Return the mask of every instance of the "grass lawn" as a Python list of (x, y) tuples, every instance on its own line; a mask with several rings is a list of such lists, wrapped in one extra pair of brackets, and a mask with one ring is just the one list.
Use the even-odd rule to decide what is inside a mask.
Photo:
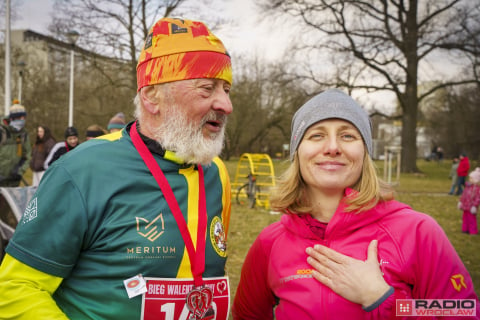
[[(458, 197), (448, 195), (451, 181), (448, 177), (451, 163), (448, 159), (442, 163), (418, 161), (417, 165), (424, 174), (401, 174), (396, 188), (397, 194), (396, 198), (400, 201), (408, 204), (415, 210), (426, 213), (435, 218), (442, 227), (472, 276), (477, 293), (480, 293), (480, 236), (472, 236), (461, 233), (462, 212), (456, 208)], [(229, 257), (227, 263), (227, 269), (230, 279), (230, 284), (233, 298), (239, 280), (241, 267), (246, 254), (251, 244), (262, 229), (271, 223), (279, 220), (280, 215), (273, 215), (264, 209), (249, 209), (245, 206), (238, 205), (233, 201), (232, 206), (232, 213), (228, 238)], [(237, 163), (234, 159), (226, 162), (233, 183)], [(279, 175), (286, 166), (285, 162), (274, 161), (275, 174)], [(377, 162), (378, 172), (383, 178), (383, 162)], [(396, 180), (393, 173), (392, 181)]]

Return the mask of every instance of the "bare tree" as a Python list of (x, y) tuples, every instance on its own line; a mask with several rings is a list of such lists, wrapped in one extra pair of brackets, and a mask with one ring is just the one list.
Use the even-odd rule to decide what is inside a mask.
[[(318, 51), (328, 50), (336, 55), (347, 56), (346, 63), (335, 66), (335, 76), (328, 81), (324, 75), (325, 66), (319, 66), (318, 59), (312, 60), (310, 71), (306, 77), (320, 85), (327, 86), (335, 85), (349, 90), (384, 91), (392, 92), (397, 99), (402, 111), (402, 172), (418, 172), (416, 165), (416, 132), (418, 108), (420, 102), (439, 89), (478, 81), (475, 75), (478, 70), (473, 67), (459, 79), (452, 78), (446, 79), (443, 75), (437, 74), (439, 82), (427, 91), (419, 93), (416, 83), (427, 80), (421, 78), (419, 72), (420, 62), (429, 62), (433, 58), (447, 53), (457, 61), (469, 61), (464, 57), (469, 57), (478, 62), (479, 35), (478, 12), (478, 2), (465, 0), (371, 0), (367, 1), (357, 0), (256, 0), (264, 10), (286, 14), (297, 18), (298, 24), (302, 29), (298, 34), (306, 34), (302, 41), (302, 49)], [(427, 77), (432, 77), (431, 72), (426, 72)], [(478, 68), (478, 64), (471, 63)]]
[(271, 155), (282, 153), (282, 146), (289, 143), (290, 129), (290, 120), (295, 110), (305, 102), (308, 96), (302, 89), (301, 83), (293, 81), (288, 77), (282, 67), (287, 64), (287, 59), (276, 64), (266, 63), (256, 58), (243, 58), (238, 59), (234, 72), (236, 77), (231, 93), (231, 98), (234, 109), (233, 113), (229, 118), (227, 128), (227, 142), (224, 152), (224, 157), (239, 156), (243, 153), (267, 153)]
[[(449, 88), (441, 91), (442, 95), (442, 103), (437, 103), (434, 108), (428, 111), (428, 115), (429, 127), (434, 128), (436, 136), (434, 136), (438, 145), (443, 146), (446, 154), (452, 157), (458, 157), (459, 154), (465, 152), (471, 160), (478, 160), (480, 156), (480, 138), (478, 134), (478, 124), (480, 120), (480, 92), (478, 86), (465, 86), (460, 88)], [(473, 163), (470, 167), (474, 168)]]
[(128, 61), (130, 65), (130, 80), (132, 89), (136, 87), (136, 70), (137, 56), (150, 27), (159, 18), (168, 16), (187, 0), (167, 0), (163, 1), (147, 0), (56, 0), (54, 7), (54, 18), (50, 27), (50, 32), (59, 36), (64, 36), (69, 30), (75, 30), (81, 34), (79, 41), (81, 47), (92, 52), (120, 60)]
[[(22, 4), (22, 0), (10, 0), (10, 19), (11, 21), (15, 21), (19, 19), (21, 11), (20, 12), (20, 7)], [(2, 30), (5, 25), (6, 9), (6, 1), (2, 1), (1, 3), (0, 1), (0, 23), (2, 26)]]

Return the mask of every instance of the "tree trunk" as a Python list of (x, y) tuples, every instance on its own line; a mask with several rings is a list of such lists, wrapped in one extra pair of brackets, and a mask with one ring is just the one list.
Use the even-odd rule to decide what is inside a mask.
[(401, 172), (418, 172), (418, 169), (416, 165), (417, 150), (416, 143), (416, 133), (417, 111), (417, 107), (418, 103), (416, 93), (416, 85), (409, 85), (406, 92), (403, 100), (405, 101), (404, 111), (402, 115), (402, 133), (401, 137), (402, 139), (401, 144), (402, 148), (401, 157)]
[(404, 39), (404, 53), (406, 60), (406, 72), (405, 91), (400, 100), (403, 111), (402, 120), (402, 137), (401, 172), (417, 172), (416, 160), (417, 156), (416, 137), (416, 133), (418, 109), (419, 100), (417, 95), (418, 91), (417, 85), (418, 79), (418, 66), (419, 60), (418, 51), (418, 33), (417, 10), (418, 3), (417, 0), (409, 0), (409, 6), (410, 10), (407, 11), (406, 28), (407, 32)]

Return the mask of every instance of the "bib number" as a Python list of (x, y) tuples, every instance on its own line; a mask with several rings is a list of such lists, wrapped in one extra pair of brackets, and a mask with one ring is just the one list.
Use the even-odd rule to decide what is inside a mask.
[[(180, 318), (175, 318), (175, 308), (177, 307), (181, 307), (180, 304), (171, 303), (167, 303), (162, 305), (161, 306), (161, 312), (164, 313), (164, 317), (161, 316), (157, 319), (174, 320), (189, 320), (190, 318), (191, 313), (187, 307), (185, 303), (183, 306), (182, 311), (179, 317)], [(215, 312), (216, 315), (217, 313), (217, 307), (215, 302), (212, 302), (212, 307)]]
[[(193, 288), (193, 279), (150, 278), (145, 278), (146, 282), (147, 292), (142, 295), (142, 309), (141, 320), (184, 320), (195, 319), (195, 315), (190, 311), (186, 303), (186, 298)], [(204, 278), (205, 286), (209, 287), (213, 292), (213, 300), (210, 305), (216, 315), (211, 319), (222, 320), (227, 320), (229, 313), (230, 297), (229, 282), (228, 277), (217, 277), (215, 278)]]

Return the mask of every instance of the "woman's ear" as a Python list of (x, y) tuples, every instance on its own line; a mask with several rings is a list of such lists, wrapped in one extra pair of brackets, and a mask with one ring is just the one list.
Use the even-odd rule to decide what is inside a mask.
[(160, 112), (159, 108), (158, 97), (156, 97), (156, 93), (157, 91), (155, 87), (156, 86), (145, 86), (147, 87), (143, 87), (140, 91), (140, 96), (144, 106), (146, 110), (152, 114), (156, 114)]

